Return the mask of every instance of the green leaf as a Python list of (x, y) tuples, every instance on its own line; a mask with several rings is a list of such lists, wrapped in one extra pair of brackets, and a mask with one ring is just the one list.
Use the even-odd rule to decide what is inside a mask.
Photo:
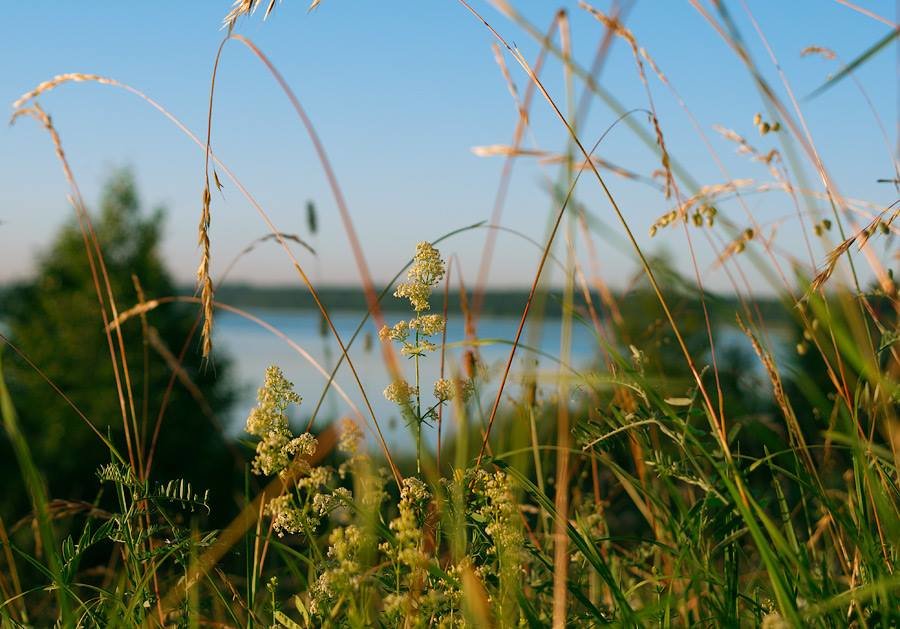
[(281, 611), (276, 611), (274, 614), (274, 618), (278, 624), (288, 629), (302, 629), (302, 626), (291, 619)]
[(843, 69), (806, 97), (808, 99), (814, 98), (845, 78), (861, 65), (869, 60), (894, 40), (900, 33), (900, 29), (895, 29), (878, 41), (847, 65)]

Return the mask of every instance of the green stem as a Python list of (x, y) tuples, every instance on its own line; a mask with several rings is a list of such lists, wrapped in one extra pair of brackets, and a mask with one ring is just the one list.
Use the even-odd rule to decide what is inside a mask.
[(421, 400), (419, 388), (420, 384), (419, 357), (420, 358), (418, 351), (419, 344), (418, 315), (417, 316), (417, 326), (415, 338), (416, 349), (415, 358), (415, 379), (416, 401), (416, 452), (417, 474), (421, 474), (421, 429), (422, 423), (421, 404)]

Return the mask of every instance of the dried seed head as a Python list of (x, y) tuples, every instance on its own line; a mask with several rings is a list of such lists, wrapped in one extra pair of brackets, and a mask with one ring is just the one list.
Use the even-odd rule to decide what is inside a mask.
[(211, 336), (213, 321), (213, 285), (209, 274), (210, 260), (210, 248), (209, 229), (211, 216), (210, 211), (210, 192), (208, 178), (201, 197), (202, 205), (201, 217), (198, 229), (198, 243), (201, 248), (201, 259), (197, 272), (198, 288), (200, 292), (201, 306), (203, 315), (202, 338), (202, 354), (204, 358), (208, 358), (212, 348)]
[(815, 54), (823, 57), (828, 60), (832, 60), (836, 58), (836, 54), (831, 49), (821, 46), (812, 45), (803, 49), (800, 54), (803, 57)]
[(13, 109), (18, 109), (27, 102), (46, 92), (51, 90), (64, 83), (71, 82), (86, 82), (91, 81), (106, 85), (119, 85), (116, 81), (95, 74), (73, 73), (68, 73), (55, 76), (49, 80), (41, 83), (31, 91), (23, 95), (12, 104)]

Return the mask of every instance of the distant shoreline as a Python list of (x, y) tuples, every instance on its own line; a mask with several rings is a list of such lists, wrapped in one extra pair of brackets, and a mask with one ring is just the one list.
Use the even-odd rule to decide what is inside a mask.
[[(310, 291), (296, 285), (282, 285), (262, 286), (243, 283), (234, 283), (216, 289), (216, 301), (242, 308), (259, 308), (293, 310), (318, 310)], [(480, 314), (488, 316), (519, 316), (527, 301), (529, 290), (520, 288), (489, 289), (485, 294)], [(354, 286), (323, 286), (317, 288), (320, 299), (331, 312), (364, 311), (368, 309), (363, 288)], [(646, 315), (647, 308), (657, 303), (655, 297), (643, 288), (624, 294), (613, 294), (625, 317), (633, 309), (635, 314)], [(563, 290), (555, 287), (538, 293), (533, 308), (543, 310), (543, 316), (559, 317), (562, 313)], [(712, 315), (724, 315), (730, 322), (739, 306), (738, 298), (728, 295), (707, 294), (707, 303)], [(771, 322), (786, 321), (789, 315), (783, 304), (774, 298), (760, 298), (753, 302)], [(408, 303), (393, 297), (389, 291), (380, 302), (384, 312), (408, 312)], [(458, 289), (450, 289), (448, 296), (448, 311), (455, 313), (463, 312), (463, 299)], [(15, 284), (0, 285), (0, 319), (6, 299), (12, 295)], [(598, 293), (592, 291), (591, 296), (598, 316), (603, 318), (606, 310)], [(574, 300), (576, 310), (587, 315), (583, 294), (577, 290)], [(681, 290), (685, 305), (691, 303), (699, 308), (699, 300), (696, 294), (690, 295)], [(178, 295), (194, 295), (194, 287), (182, 285), (175, 288)], [(438, 291), (435, 296), (434, 307), (442, 310), (443, 295)], [(470, 291), (465, 298), (466, 308), (471, 307), (472, 297)]]
[[(243, 308), (251, 307), (276, 309), (313, 310), (318, 309), (309, 291), (295, 285), (257, 286), (246, 284), (231, 284), (216, 290), (216, 300)], [(484, 296), (481, 314), (489, 316), (519, 316), (527, 301), (529, 292), (526, 288), (489, 289)], [(329, 311), (364, 311), (368, 309), (365, 295), (361, 287), (336, 286), (316, 287), (320, 298)], [(558, 316), (562, 315), (563, 291), (557, 287), (537, 293), (535, 306), (542, 306), (544, 316)], [(646, 291), (639, 290), (626, 294), (613, 295), (625, 315), (631, 307), (645, 312), (648, 295)], [(732, 296), (707, 295), (708, 306), (731, 319), (740, 302)], [(788, 318), (784, 306), (776, 299), (760, 299), (755, 302), (773, 321)], [(381, 301), (382, 309), (387, 312), (406, 312), (410, 309), (406, 301), (395, 299), (390, 291)], [(448, 296), (448, 311), (458, 313), (463, 311), (463, 297), (458, 289), (450, 289)], [(601, 319), (606, 310), (597, 292), (590, 295)], [(585, 310), (583, 294), (579, 291), (574, 298), (576, 310)], [(442, 309), (442, 295), (436, 294), (434, 304), (435, 309)], [(181, 287), (180, 292), (193, 295), (192, 287)], [(470, 291), (465, 298), (466, 306), (471, 307), (472, 297)], [(700, 307), (696, 296), (686, 298), (693, 300)]]

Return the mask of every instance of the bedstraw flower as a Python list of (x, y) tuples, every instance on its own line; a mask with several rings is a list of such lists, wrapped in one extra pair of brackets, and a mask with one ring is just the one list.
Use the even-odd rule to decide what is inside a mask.
[(432, 336), (438, 334), (443, 331), (445, 323), (444, 319), (441, 315), (433, 314), (428, 315), (421, 315), (409, 322), (408, 327), (413, 330), (417, 330), (421, 335), (428, 336)]
[(259, 475), (270, 475), (284, 472), (296, 457), (307, 458), (315, 454), (317, 442), (314, 436), (308, 433), (295, 437), (290, 429), (286, 410), (292, 404), (300, 404), (301, 398), (293, 389), (293, 384), (285, 378), (281, 369), (276, 366), (270, 366), (266, 371), (264, 382), (257, 395), (258, 403), (248, 416), (246, 424), (246, 432), (260, 439), (256, 447), (256, 455), (252, 463), (252, 471)]
[(408, 404), (410, 399), (415, 393), (415, 388), (404, 380), (397, 380), (389, 385), (384, 391), (384, 397), (388, 400), (401, 405)]
[(407, 274), (408, 281), (399, 284), (394, 294), (397, 298), (407, 298), (417, 313), (430, 309), (429, 299), (432, 287), (444, 277), (445, 267), (438, 250), (429, 243), (421, 242), (417, 246), (413, 264)]

